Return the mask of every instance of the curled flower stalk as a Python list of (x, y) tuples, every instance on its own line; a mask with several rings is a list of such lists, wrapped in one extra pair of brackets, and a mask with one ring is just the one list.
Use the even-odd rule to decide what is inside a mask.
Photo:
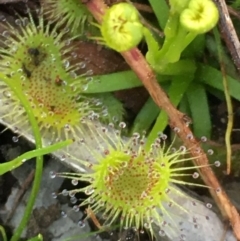
[[(170, 13), (169, 22), (166, 26), (165, 30), (166, 34), (166, 38), (163, 47), (159, 52), (157, 58), (164, 63), (173, 63), (177, 62), (180, 58), (182, 52), (195, 38), (198, 34), (202, 34), (207, 32), (213, 28), (217, 24), (219, 17), (218, 10), (214, 3), (210, 0), (192, 0), (184, 2), (186, 3), (181, 6), (173, 1), (172, 2), (171, 9), (175, 7), (179, 10), (179, 14), (177, 11), (171, 14)], [(175, 27), (170, 26), (171, 22), (175, 24)], [(178, 26), (176, 25), (178, 21)]]
[(214, 3), (210, 0), (206, 0), (202, 1), (198, 0), (191, 0), (187, 8), (183, 10), (180, 16), (180, 22), (183, 27), (190, 32), (194, 32), (197, 34), (202, 34), (207, 32), (210, 30), (217, 24), (219, 16), (217, 8)]
[[(58, 176), (72, 179), (74, 186), (79, 181), (85, 181), (90, 184), (86, 187), (79, 189), (71, 190), (67, 193), (73, 198), (77, 192), (85, 192), (89, 197), (80, 205), (89, 205), (95, 214), (103, 211), (103, 216), (106, 217), (105, 225), (111, 225), (120, 218), (120, 227), (134, 227), (140, 230), (144, 228), (150, 231), (151, 236), (157, 235), (164, 236), (165, 232), (166, 221), (171, 219), (172, 228), (174, 233), (174, 219), (168, 207), (175, 207), (181, 212), (188, 212), (184, 208), (179, 205), (174, 196), (180, 196), (192, 201), (191, 198), (182, 193), (182, 192), (172, 184), (195, 185), (202, 185), (185, 182), (180, 179), (183, 176), (192, 176), (193, 179), (199, 176), (198, 172), (189, 173), (197, 167), (179, 167), (178, 164), (192, 160), (185, 155), (189, 153), (184, 146), (177, 150), (171, 147), (166, 148), (165, 143), (166, 135), (162, 134), (158, 137), (152, 145), (149, 151), (145, 146), (145, 136), (140, 136), (137, 132), (126, 142), (120, 137), (121, 131), (115, 130), (110, 123), (109, 128), (103, 127), (97, 127), (93, 135), (97, 140), (98, 145), (96, 149), (89, 145), (84, 139), (78, 142), (86, 150), (88, 154), (85, 160), (78, 160), (79, 164), (83, 165), (87, 171), (83, 174), (75, 173), (51, 173), (52, 178)], [(125, 129), (125, 123), (120, 122), (119, 126)], [(153, 226), (157, 226), (158, 234)]]
[[(50, 142), (67, 137), (81, 135), (83, 123), (88, 118), (93, 118), (97, 115), (103, 114), (106, 109), (101, 106), (101, 102), (97, 99), (80, 94), (83, 90), (88, 81), (88, 77), (84, 75), (78, 76), (75, 72), (83, 67), (81, 62), (75, 65), (70, 64), (72, 54), (74, 54), (74, 45), (69, 43), (75, 38), (64, 40), (65, 31), (58, 32), (58, 23), (52, 30), (49, 24), (44, 25), (44, 19), (41, 15), (36, 25), (31, 15), (29, 15), (29, 20), (25, 18), (20, 18), (15, 21), (19, 26), (18, 30), (8, 23), (2, 35), (4, 47), (0, 48), (0, 53), (1, 57), (0, 64), (0, 71), (6, 75), (14, 81), (15, 88), (17, 88), (26, 96), (32, 107), (34, 115), (38, 122), (42, 136), (48, 135)], [(2, 120), (10, 124), (13, 129), (26, 132), (31, 129), (25, 111), (17, 97), (13, 94), (10, 88), (2, 81), (0, 81), (0, 88), (2, 105), (1, 109), (5, 114), (1, 116)]]

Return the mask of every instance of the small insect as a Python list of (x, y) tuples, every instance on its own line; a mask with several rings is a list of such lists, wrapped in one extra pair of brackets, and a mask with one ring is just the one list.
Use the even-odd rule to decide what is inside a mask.
[(57, 106), (52, 105), (51, 104), (50, 109), (53, 113), (54, 111), (56, 107)]
[(57, 75), (55, 80), (55, 84), (58, 86), (61, 86), (63, 84), (63, 80), (60, 79), (59, 75)]
[(38, 49), (36, 48), (29, 48), (28, 51), (29, 54), (36, 57), (37, 55), (38, 57), (40, 53)]
[(31, 77), (31, 73), (26, 67), (24, 63), (23, 62), (22, 67), (23, 71), (28, 79), (29, 78)]
[(192, 123), (192, 119), (185, 114), (182, 116), (183, 123), (184, 122), (188, 127), (190, 123), (191, 125)]
[(40, 55), (40, 51), (36, 48), (30, 48), (28, 49), (28, 53), (31, 57), (32, 55), (34, 65), (37, 66), (40, 64), (40, 60), (39, 59)]

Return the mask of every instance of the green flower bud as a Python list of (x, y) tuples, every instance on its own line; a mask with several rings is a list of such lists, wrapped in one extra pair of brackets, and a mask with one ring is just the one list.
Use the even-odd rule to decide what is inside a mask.
[(119, 52), (127, 51), (132, 48), (138, 45), (143, 37), (143, 26), (140, 21), (138, 12), (134, 6), (130, 4), (126, 3), (120, 3), (115, 5), (114, 5), (108, 9), (103, 17), (103, 20), (100, 28), (104, 43), (109, 47)]
[(191, 0), (187, 8), (181, 13), (180, 18), (180, 22), (183, 27), (190, 32), (192, 32), (198, 34), (202, 34), (209, 31), (210, 30), (217, 24), (219, 17), (218, 9), (217, 8), (214, 3), (210, 0)]

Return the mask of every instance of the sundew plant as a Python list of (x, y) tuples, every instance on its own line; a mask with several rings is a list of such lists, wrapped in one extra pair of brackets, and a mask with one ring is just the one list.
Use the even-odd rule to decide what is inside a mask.
[[(77, 135), (81, 135), (83, 124), (87, 118), (93, 118), (98, 113), (105, 117), (107, 112), (99, 99), (81, 94), (82, 91), (91, 79), (90, 77), (82, 75), (78, 76), (75, 71), (82, 68), (82, 62), (74, 66), (70, 65), (71, 56), (74, 52), (74, 45), (69, 45), (74, 38), (70, 39), (64, 39), (64, 30), (58, 33), (57, 24), (55, 28), (51, 29), (49, 24), (45, 25), (43, 16), (39, 16), (38, 23), (36, 25), (31, 14), (28, 19), (24, 18), (20, 18), (16, 20), (19, 30), (9, 24), (2, 34), (4, 46), (0, 50), (2, 58), (0, 65), (1, 72), (14, 80), (15, 87), (20, 89), (27, 98), (30, 103), (42, 133), (42, 137), (51, 133), (49, 137), (50, 142), (71, 136), (77, 138)], [(17, 131), (27, 130), (31, 128), (28, 124), (28, 119), (19, 99), (14, 95), (8, 86), (2, 81), (0, 82), (2, 95), (3, 111), (7, 113), (1, 117), (4, 120), (8, 120), (12, 128)]]
[[(169, 0), (150, 0), (151, 13), (155, 17), (145, 20), (145, 14), (138, 5), (131, 2), (117, 3), (107, 7), (102, 1), (54, 0), (40, 0), (41, 10), (34, 14), (30, 12), (25, 16), (18, 15), (14, 25), (7, 22), (3, 23), (4, 29), (1, 34), (0, 61), (0, 85), (1, 121), (20, 135), (34, 134), (36, 149), (8, 163), (1, 164), (1, 175), (19, 166), (31, 157), (37, 157), (36, 174), (31, 198), (25, 214), (11, 241), (17, 241), (28, 222), (39, 187), (43, 165), (41, 156), (64, 148), (64, 162), (71, 166), (71, 161), (83, 168), (84, 173), (50, 173), (52, 178), (61, 177), (72, 179), (72, 184), (76, 186), (79, 181), (88, 182), (86, 187), (67, 190), (61, 193), (75, 200), (78, 192), (84, 192), (88, 197), (79, 204), (74, 206), (75, 212), (82, 206), (88, 206), (94, 214), (106, 217), (103, 226), (108, 227), (117, 224), (121, 230), (125, 228), (133, 228), (137, 230), (148, 230), (150, 237), (177, 236), (181, 240), (186, 240), (187, 236), (176, 223), (173, 216), (179, 213), (186, 213), (193, 216), (193, 228), (199, 228), (194, 216), (190, 211), (178, 205), (177, 196), (196, 206), (200, 203), (180, 190), (175, 184), (203, 187), (209, 186), (195, 182), (201, 173), (201, 169), (212, 165), (219, 166), (220, 162), (201, 164), (200, 159), (206, 157), (199, 146), (188, 128), (193, 122), (193, 132), (198, 137), (211, 138), (211, 121), (208, 100), (208, 93), (223, 99), (232, 97), (240, 101), (239, 89), (240, 85), (233, 70), (226, 72), (230, 86), (222, 85), (222, 73), (219, 67), (218, 59), (212, 56), (208, 64), (202, 56), (206, 48), (210, 54), (214, 52), (208, 43), (215, 40), (218, 50), (220, 63), (222, 54), (227, 54), (222, 50), (219, 33), (216, 27), (219, 20), (219, 10), (212, 0)], [(78, 42), (82, 36), (86, 37), (86, 24), (96, 27), (98, 35), (90, 36), (88, 40), (98, 44), (100, 48), (106, 48), (121, 53), (133, 70), (96, 76), (91, 70), (82, 73), (86, 65), (77, 59)], [(141, 86), (142, 74), (138, 69), (146, 70), (147, 82), (151, 83), (154, 75), (167, 93), (174, 107), (166, 100), (156, 106), (156, 98), (165, 98), (155, 94), (159, 86), (157, 82), (153, 91), (148, 89), (151, 96), (128, 126), (122, 120), (125, 112), (121, 103), (113, 96), (113, 92)], [(162, 133), (168, 124), (168, 118), (175, 134), (180, 136), (183, 142), (192, 141), (193, 145), (189, 148), (182, 144), (175, 148), (175, 143)], [(140, 52), (135, 51), (137, 46), (142, 47), (145, 59), (141, 62)], [(180, 123), (168, 109), (173, 109), (182, 118)], [(41, 234), (32, 240), (42, 240)], [(177, 107), (186, 114), (178, 113)], [(91, 20), (92, 14), (98, 23)], [(196, 167), (191, 165), (191, 161), (195, 162)], [(158, 106), (162, 107), (166, 112), (160, 110)], [(4, 234), (4, 229), (0, 227), (0, 231)], [(211, 30), (215, 34), (208, 34)]]
[[(68, 190), (64, 189), (61, 193), (53, 193), (54, 199), (59, 195), (69, 196), (72, 203), (76, 203), (77, 199), (76, 195), (80, 192), (84, 193), (88, 196), (86, 200), (77, 205), (72, 206), (74, 211), (79, 211), (81, 206), (86, 206), (91, 209), (94, 214), (105, 217), (103, 228), (119, 225), (120, 229), (133, 228), (141, 232), (145, 229), (149, 234), (151, 238), (156, 237), (157, 239), (164, 236), (173, 237), (185, 240), (188, 236), (185, 230), (181, 229), (178, 223), (174, 221), (175, 217), (183, 213), (187, 213), (194, 218), (194, 213), (186, 209), (179, 204), (176, 197), (179, 197), (195, 206), (199, 205), (198, 201), (183, 193), (175, 184), (206, 187), (205, 186), (194, 182), (199, 176), (197, 169), (189, 164), (193, 158), (189, 157), (189, 152), (185, 146), (180, 146), (178, 150), (174, 146), (174, 142), (167, 148), (166, 143), (167, 136), (164, 134), (159, 134), (158, 138), (152, 143), (150, 150), (146, 147), (146, 139), (145, 134), (134, 133), (128, 140), (122, 139), (121, 132), (126, 126), (125, 122), (120, 122), (119, 126), (114, 128), (113, 122), (107, 127), (103, 127), (97, 126), (90, 134), (97, 144), (96, 148), (92, 147), (87, 138), (79, 141), (79, 152), (83, 147), (88, 153), (86, 158), (75, 160), (85, 167), (87, 173), (57, 173), (51, 170), (50, 175), (51, 178), (62, 177), (70, 179), (74, 187), (82, 180), (90, 184), (83, 188), (73, 188)], [(193, 228), (198, 229), (200, 224), (196, 221), (191, 224)], [(180, 179), (183, 177), (190, 177), (192, 181), (186, 182)], [(84, 225), (84, 220), (79, 222), (80, 227)], [(216, 161), (214, 165), (219, 166), (219, 161)], [(179, 164), (185, 163), (185, 166), (179, 166)], [(210, 218), (205, 217), (206, 221)]]

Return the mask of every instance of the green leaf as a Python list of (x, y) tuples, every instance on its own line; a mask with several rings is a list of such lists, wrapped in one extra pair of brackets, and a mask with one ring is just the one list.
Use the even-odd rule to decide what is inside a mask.
[[(211, 86), (219, 90), (224, 91), (224, 89), (222, 79), (222, 72), (214, 68), (207, 66), (203, 64), (199, 64), (199, 68), (197, 70), (196, 76), (197, 80), (198, 80), (203, 83)], [(226, 77), (228, 81), (229, 92), (232, 97), (240, 101), (240, 82), (237, 80), (227, 75)]]
[[(85, 93), (96, 93), (111, 92), (124, 89), (128, 89), (141, 86), (143, 85), (141, 81), (139, 79), (134, 72), (129, 70), (130, 71), (125, 71), (104, 75), (98, 76), (94, 76), (92, 81), (89, 82), (88, 87), (84, 92)], [(162, 82), (166, 81), (170, 78), (166, 76), (158, 76), (159, 81)]]
[(26, 161), (32, 158), (45, 155), (62, 148), (72, 143), (72, 140), (66, 140), (68, 141), (63, 141), (53, 145), (39, 149), (38, 149), (31, 151), (25, 153), (11, 161), (0, 164), (0, 175), (2, 175), (9, 171), (10, 171), (18, 167), (24, 163)]
[(201, 84), (195, 83), (191, 83), (186, 93), (188, 99), (189, 107), (190, 105), (191, 116), (193, 123), (194, 134), (198, 137), (205, 136), (210, 139), (211, 133), (211, 121), (208, 102), (206, 91), (203, 85)]
[(163, 30), (167, 22), (169, 15), (169, 8), (167, 4), (166, 0), (149, 0), (149, 4), (150, 3), (153, 10), (158, 21), (159, 25), (161, 28)]
[(42, 241), (43, 240), (43, 236), (40, 234), (37, 235), (37, 236), (27, 240), (28, 241)]
[(186, 94), (183, 95), (185, 96), (183, 96), (179, 105), (179, 108), (178, 108), (180, 111), (188, 116), (190, 116), (190, 109)]
[(0, 230), (1, 236), (2, 238), (0, 240), (7, 241), (7, 238), (6, 233), (4, 227), (0, 225)]
[(154, 121), (157, 117), (160, 111), (159, 107), (158, 107), (152, 99), (150, 96), (149, 98), (144, 105), (138, 114), (134, 121), (132, 131), (131, 129), (131, 133), (138, 132), (145, 130), (147, 131), (150, 127)]

